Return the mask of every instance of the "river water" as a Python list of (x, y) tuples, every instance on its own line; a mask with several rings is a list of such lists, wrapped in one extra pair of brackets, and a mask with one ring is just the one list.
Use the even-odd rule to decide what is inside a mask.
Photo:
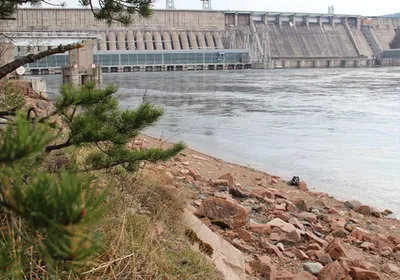
[[(386, 68), (382, 69), (323, 69), (259, 70), (190, 72), (133, 73), (104, 74), (104, 83), (115, 83), (119, 85), (119, 97), (123, 108), (135, 108), (141, 101), (145, 90), (147, 99), (166, 108), (166, 114), (158, 124), (146, 132), (151, 136), (169, 138), (173, 141), (184, 140), (193, 149), (236, 163), (253, 167), (289, 179), (295, 175), (306, 181), (311, 189), (327, 192), (340, 199), (356, 199), (375, 206), (382, 210), (391, 209), (400, 218), (400, 68)], [(48, 91), (54, 93), (61, 81), (60, 76), (46, 76)]]

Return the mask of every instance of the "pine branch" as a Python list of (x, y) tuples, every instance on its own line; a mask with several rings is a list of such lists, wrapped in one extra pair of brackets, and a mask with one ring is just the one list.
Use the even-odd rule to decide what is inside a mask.
[(0, 79), (4, 78), (5, 76), (20, 67), (26, 64), (34, 62), (38, 60), (52, 55), (66, 52), (75, 49), (83, 47), (83, 45), (79, 43), (75, 43), (77, 44), (71, 44), (64, 46), (61, 45), (56, 48), (47, 50), (36, 54), (30, 54), (17, 59), (5, 65), (0, 67)]

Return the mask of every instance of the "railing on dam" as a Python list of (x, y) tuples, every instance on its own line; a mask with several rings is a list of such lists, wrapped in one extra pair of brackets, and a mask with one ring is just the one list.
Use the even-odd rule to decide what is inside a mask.
[[(114, 52), (110, 51), (98, 52), (94, 54), (94, 63), (104, 66), (114, 66), (119, 67), (128, 66), (151, 65), (168, 65), (201, 64), (205, 64), (218, 63), (222, 64), (235, 63), (249, 63), (249, 55), (247, 50), (193, 50), (189, 51), (142, 51), (116, 51)], [(68, 65), (68, 56), (64, 54), (60, 54), (45, 58), (27, 65), (27, 68), (60, 68)]]

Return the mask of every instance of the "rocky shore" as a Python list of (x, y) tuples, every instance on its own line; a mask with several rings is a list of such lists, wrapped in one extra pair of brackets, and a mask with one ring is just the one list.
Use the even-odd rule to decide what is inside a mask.
[[(339, 201), (325, 193), (310, 191), (305, 181), (294, 186), (287, 183), (288, 178), (283, 179), (254, 169), (230, 163), (187, 149), (180, 155), (169, 162), (155, 165), (147, 163), (142, 168), (142, 172), (150, 172), (158, 174), (159, 181), (167, 187), (185, 193), (188, 197), (187, 212), (184, 216), (187, 224), (191, 229), (189, 237), (193, 240), (193, 244), (211, 258), (226, 279), (245, 279), (298, 280), (317, 279), (321, 280), (346, 279), (400, 279), (400, 221), (389, 217), (390, 209), (383, 212), (357, 201)], [(142, 148), (158, 146), (166, 147), (170, 144), (154, 138), (145, 136), (132, 142), (132, 148)]]

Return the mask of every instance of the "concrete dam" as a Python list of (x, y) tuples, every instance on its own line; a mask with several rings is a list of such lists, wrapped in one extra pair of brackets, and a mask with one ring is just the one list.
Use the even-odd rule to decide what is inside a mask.
[[(17, 45), (17, 56), (29, 52), (35, 52), (48, 48), (37, 38), (56, 38), (62, 36), (83, 37), (87, 34), (95, 35), (97, 39), (93, 45), (95, 63), (101, 65), (104, 72), (200, 70), (246, 69), (253, 68), (361, 67), (381, 65), (400, 65), (400, 19), (374, 17), (370, 18), (353, 15), (311, 14), (267, 12), (176, 10), (155, 10), (153, 16), (147, 19), (136, 16), (134, 23), (127, 27), (117, 24), (110, 26), (96, 20), (89, 9), (58, 9), (31, 8), (18, 10), (14, 20), (0, 22), (0, 30), (17, 38), (21, 36), (36, 38), (38, 43), (29, 46)], [(40, 74), (52, 73), (69, 64), (66, 55), (56, 55), (28, 65), (28, 69), (33, 73)]]

